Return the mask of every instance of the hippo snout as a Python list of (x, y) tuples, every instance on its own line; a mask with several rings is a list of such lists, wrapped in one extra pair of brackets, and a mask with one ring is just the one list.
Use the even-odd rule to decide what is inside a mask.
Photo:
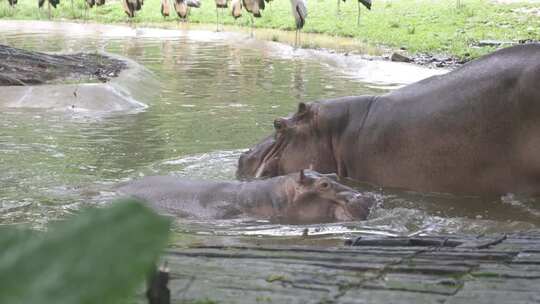
[(236, 174), (236, 177), (239, 179), (243, 179), (247, 175), (245, 171), (246, 171), (246, 167), (247, 159), (251, 150), (249, 150), (247, 151), (242, 153), (239, 158), (238, 163)]
[[(268, 136), (268, 137), (251, 149), (242, 153), (239, 158), (237, 171), (236, 174), (237, 178), (242, 179), (250, 179), (256, 177), (257, 173), (260, 173), (262, 166), (264, 170), (267, 165), (265, 163), (265, 159), (267, 155), (272, 149), (275, 143), (275, 140), (273, 136)], [(274, 173), (268, 176), (275, 176), (277, 173), (273, 172)]]
[(346, 211), (352, 219), (361, 220), (365, 220), (369, 216), (370, 208), (374, 205), (375, 201), (374, 199), (361, 194), (356, 192), (345, 191), (338, 193), (337, 197), (344, 203), (344, 207)]

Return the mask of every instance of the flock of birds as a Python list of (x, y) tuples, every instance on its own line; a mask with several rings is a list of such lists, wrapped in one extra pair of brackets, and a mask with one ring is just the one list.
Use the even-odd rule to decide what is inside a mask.
[[(231, 11), (232, 16), (236, 19), (242, 16), (242, 10), (245, 9), (249, 14), (251, 21), (252, 36), (253, 32), (254, 22), (253, 17), (258, 18), (262, 16), (261, 12), (265, 9), (265, 2), (270, 2), (270, 0), (215, 0), (216, 8), (216, 30), (219, 30), (221, 11), (229, 7), (229, 1), (230, 1)], [(298, 45), (299, 39), (299, 31), (303, 28), (308, 14), (307, 9), (306, 0), (290, 0), (292, 11), (296, 26), (295, 45)], [(170, 0), (174, 9), (180, 20), (186, 21), (191, 8), (199, 8), (201, 4), (200, 0)], [(141, 10), (144, 0), (120, 0), (120, 1), (125, 12), (130, 19), (135, 17), (135, 12)], [(169, 16), (171, 7), (169, 0), (161, 0), (161, 13), (164, 18)], [(38, 5), (40, 9), (48, 1), (49, 13), (50, 18), (50, 7), (56, 8), (60, 0), (42, 0), (38, 0)], [(370, 10), (372, 4), (371, 0), (358, 0), (358, 25), (360, 21), (360, 17), (361, 5)], [(105, 0), (85, 0), (87, 9), (96, 6), (100, 6), (105, 4)], [(18, 0), (8, 0), (11, 7), (15, 6)], [(346, 0), (338, 0), (338, 14), (339, 12), (339, 5), (340, 1), (346, 2)]]

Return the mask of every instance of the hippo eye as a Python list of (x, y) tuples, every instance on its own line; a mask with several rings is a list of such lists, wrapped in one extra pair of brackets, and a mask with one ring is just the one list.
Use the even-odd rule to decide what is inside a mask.
[(282, 129), (283, 128), (283, 124), (281, 120), (280, 119), (276, 119), (275, 121), (274, 119), (274, 127), (276, 131), (278, 131)]
[(320, 188), (323, 189), (327, 189), (331, 186), (330, 185), (329, 183), (325, 181), (325, 182), (320, 183)]

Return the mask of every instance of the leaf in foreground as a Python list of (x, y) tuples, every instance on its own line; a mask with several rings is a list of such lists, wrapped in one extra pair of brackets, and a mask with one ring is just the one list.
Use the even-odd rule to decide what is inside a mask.
[(144, 206), (134, 201), (115, 202), (111, 207), (87, 210), (68, 220), (51, 226), (47, 233), (39, 234), (13, 229), (0, 229), (0, 303), (21, 304), (37, 303), (41, 304), (114, 303), (131, 296), (152, 268), (168, 238), (169, 222)]

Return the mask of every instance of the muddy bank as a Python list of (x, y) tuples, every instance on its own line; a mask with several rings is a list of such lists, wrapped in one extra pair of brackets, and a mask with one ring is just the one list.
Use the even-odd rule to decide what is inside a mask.
[[(400, 62), (413, 63), (419, 65), (435, 68), (444, 68), (453, 69), (477, 58), (472, 57), (467, 52), (463, 58), (441, 54), (421, 53), (412, 54), (407, 54), (405, 48), (401, 48), (400, 50), (381, 57), (394, 62)], [(540, 41), (532, 39), (522, 39), (517, 41), (495, 40), (480, 40), (471, 45), (474, 47), (491, 47), (495, 50), (520, 44), (535, 44), (540, 43)]]
[(121, 71), (127, 67), (126, 63), (120, 60), (96, 53), (80, 53), (64, 55), (56, 55), (29, 51), (0, 44), (0, 86), (18, 86), (62, 83), (85, 82), (107, 82), (110, 78), (117, 77)]

